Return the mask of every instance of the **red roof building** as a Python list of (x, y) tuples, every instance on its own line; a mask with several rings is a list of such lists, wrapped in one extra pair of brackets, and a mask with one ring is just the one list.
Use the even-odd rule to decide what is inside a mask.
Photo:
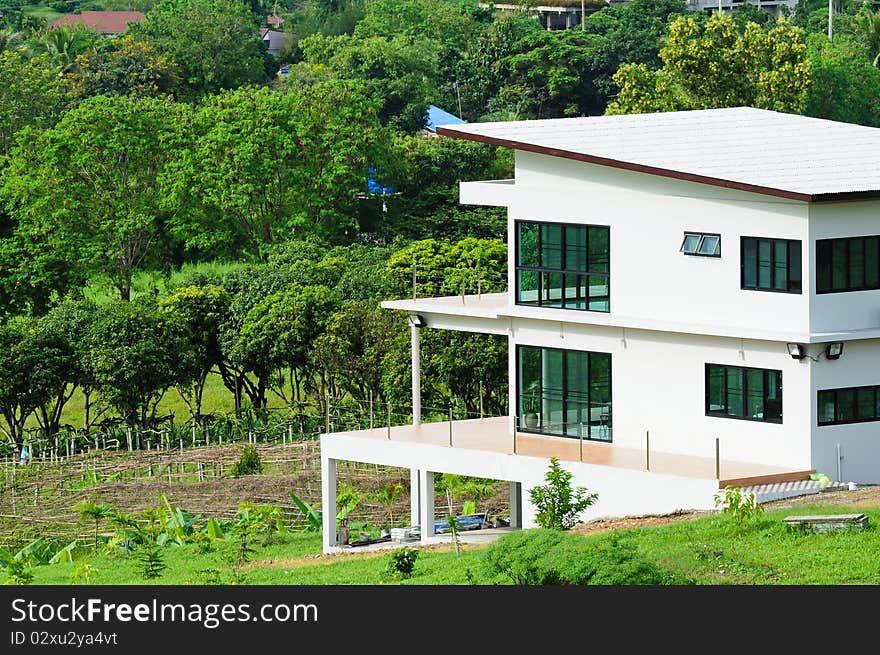
[(129, 23), (145, 20), (145, 14), (138, 11), (84, 11), (79, 14), (67, 14), (57, 19), (50, 25), (50, 29), (56, 29), (62, 26), (72, 26), (83, 25), (102, 34), (109, 35), (121, 34), (127, 31)]

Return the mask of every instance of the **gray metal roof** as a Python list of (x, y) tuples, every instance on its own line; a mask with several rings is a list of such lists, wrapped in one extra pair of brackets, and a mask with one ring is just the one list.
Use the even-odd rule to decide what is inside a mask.
[(604, 165), (810, 202), (858, 197), (880, 197), (880, 129), (747, 107), (645, 114), (467, 124), (439, 127), (437, 133)]

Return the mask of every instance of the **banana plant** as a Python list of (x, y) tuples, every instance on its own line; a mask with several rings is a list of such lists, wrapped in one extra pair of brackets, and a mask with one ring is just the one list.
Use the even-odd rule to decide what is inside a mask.
[(297, 496), (294, 492), (290, 492), (290, 497), (306, 518), (307, 521), (306, 532), (321, 532), (323, 523), (321, 511), (316, 509)]

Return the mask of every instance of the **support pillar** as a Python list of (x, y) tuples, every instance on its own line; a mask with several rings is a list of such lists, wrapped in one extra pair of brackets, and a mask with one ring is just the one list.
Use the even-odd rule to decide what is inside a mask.
[(435, 521), (434, 510), (434, 474), (432, 471), (420, 470), (419, 491), (420, 520), (421, 543), (426, 545), (434, 534), (434, 525)]
[(411, 515), (410, 526), (420, 525), (420, 476), (420, 469), (410, 469), (410, 509)]
[(420, 336), (419, 327), (411, 324), (411, 356), (412, 378), (412, 407), (413, 425), (418, 427), (421, 423), (421, 390), (420, 367)]
[(510, 511), (510, 528), (522, 529), (522, 484), (518, 482), (509, 482)]
[(323, 552), (328, 552), (333, 547), (338, 546), (338, 539), (336, 522), (337, 506), (337, 463), (335, 459), (321, 456), (321, 478), (322, 492), (321, 496), (322, 510)]

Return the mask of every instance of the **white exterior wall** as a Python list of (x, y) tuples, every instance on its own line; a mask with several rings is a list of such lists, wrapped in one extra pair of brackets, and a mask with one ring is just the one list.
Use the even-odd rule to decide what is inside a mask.
[[(815, 264), (816, 240), (833, 238), (880, 235), (880, 200), (812, 204), (809, 210), (809, 241), (810, 281), (815, 280)], [(812, 332), (828, 332), (880, 328), (880, 290), (833, 293), (816, 295), (813, 289), (810, 299), (810, 327)]]
[[(616, 169), (517, 150), (515, 191), (510, 194), (508, 241), (511, 255), (509, 261), (510, 303), (514, 303), (515, 283), (514, 220), (610, 225), (611, 315), (709, 325), (750, 328), (765, 327), (778, 331), (806, 334), (809, 327), (809, 279), (804, 280), (804, 294), (794, 294), (744, 290), (740, 288), (740, 236), (753, 236), (793, 239), (808, 243), (808, 205), (799, 202)], [(679, 250), (685, 231), (721, 233), (721, 258), (685, 256)], [(804, 247), (803, 270), (807, 271), (807, 255)]]
[[(809, 359), (795, 361), (788, 354), (784, 343), (748, 340), (515, 319), (511, 331), (510, 345), (511, 415), (516, 415), (516, 345), (525, 345), (611, 353), (613, 444), (638, 449), (645, 448), (645, 432), (650, 429), (651, 450), (714, 458), (716, 437), (720, 439), (721, 459), (760, 463), (802, 470), (811, 468), (809, 399), (811, 395)], [(781, 370), (783, 387), (783, 423), (774, 423), (705, 416), (705, 363), (712, 363)]]
[[(854, 481), (864, 483), (880, 483), (880, 421), (837, 425), (818, 426), (817, 391), (858, 386), (880, 385), (880, 339), (846, 341), (841, 359), (829, 361), (822, 357), (816, 362), (811, 362), (812, 375), (811, 388), (812, 459), (814, 468), (836, 481), (838, 477), (837, 448), (839, 443), (842, 458), (840, 465), (840, 481)], [(812, 354), (816, 356), (819, 352), (814, 346)]]

